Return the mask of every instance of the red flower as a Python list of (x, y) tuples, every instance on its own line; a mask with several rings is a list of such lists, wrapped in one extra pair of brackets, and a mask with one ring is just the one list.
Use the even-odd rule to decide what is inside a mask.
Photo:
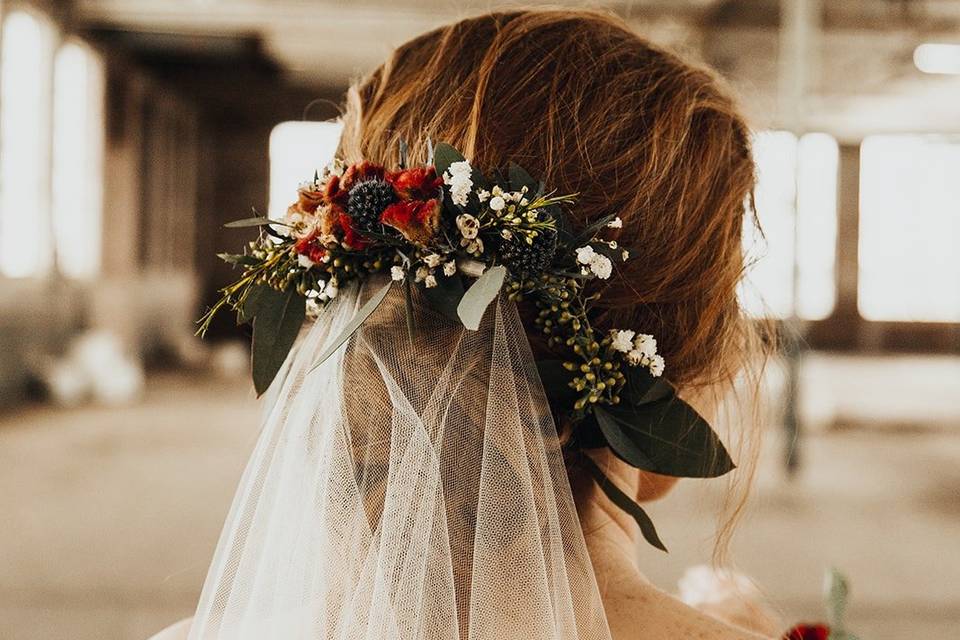
[(369, 241), (364, 238), (353, 226), (350, 216), (346, 212), (341, 212), (339, 216), (339, 224), (343, 232), (343, 243), (350, 249), (356, 251), (360, 251), (364, 249), (369, 245)]
[(415, 200), (401, 201), (390, 205), (383, 213), (380, 222), (396, 229), (408, 240), (416, 244), (425, 245), (433, 238), (439, 227), (441, 207), (439, 199), (434, 198), (427, 200)]
[(799, 624), (791, 629), (784, 635), (782, 640), (827, 640), (830, 634), (830, 628), (822, 624)]
[(313, 234), (300, 239), (295, 243), (294, 248), (297, 253), (305, 256), (313, 262), (319, 263), (326, 253), (326, 250), (316, 242), (317, 235)]
[(324, 193), (324, 197), (328, 202), (332, 202), (340, 190), (340, 176), (334, 175), (330, 175), (325, 185)]
[(436, 197), (438, 190), (443, 182), (442, 178), (438, 177), (434, 167), (419, 167), (386, 174), (385, 178), (393, 187), (399, 197), (405, 200), (426, 200)]

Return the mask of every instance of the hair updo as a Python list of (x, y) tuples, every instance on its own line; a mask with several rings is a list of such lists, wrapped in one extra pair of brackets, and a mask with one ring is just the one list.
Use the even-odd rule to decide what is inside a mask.
[(426, 139), (449, 142), (484, 170), (515, 161), (558, 192), (580, 194), (571, 214), (575, 226), (613, 213), (625, 221), (617, 241), (631, 251), (631, 259), (604, 283), (599, 326), (634, 327), (657, 337), (670, 380), (681, 387), (731, 377), (737, 370), (746, 327), (735, 294), (744, 266), (741, 239), (745, 204), (755, 183), (748, 128), (715, 76), (647, 43), (614, 17), (586, 11), (524, 11), (488, 14), (434, 30), (408, 42), (350, 92), (340, 150), (346, 161), (394, 162), (400, 140), (410, 142), (412, 163), (427, 161)]

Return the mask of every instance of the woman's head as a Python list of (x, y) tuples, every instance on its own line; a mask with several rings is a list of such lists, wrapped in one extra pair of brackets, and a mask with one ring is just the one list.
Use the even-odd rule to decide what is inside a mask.
[(748, 128), (715, 76), (645, 42), (618, 20), (600, 13), (556, 10), (491, 13), (437, 29), (402, 45), (385, 63), (351, 91), (340, 152), (349, 163), (363, 159), (390, 164), (402, 139), (410, 144), (413, 163), (427, 161), (427, 140), (450, 142), (482, 169), (501, 167), (513, 160), (560, 193), (579, 193), (571, 214), (575, 227), (612, 214), (624, 219), (617, 240), (632, 256), (603, 286), (594, 323), (601, 328), (630, 327), (655, 335), (667, 365), (667, 377), (685, 392), (732, 380), (743, 363), (750, 339), (734, 293), (744, 267), (740, 242), (745, 208), (755, 182)]

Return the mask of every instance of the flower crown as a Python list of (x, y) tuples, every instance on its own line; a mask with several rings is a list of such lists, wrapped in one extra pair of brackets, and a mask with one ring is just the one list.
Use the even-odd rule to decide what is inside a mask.
[[(712, 477), (726, 473), (734, 466), (722, 444), (704, 419), (677, 395), (673, 386), (662, 377), (665, 367), (654, 337), (631, 328), (599, 330), (591, 326), (591, 304), (598, 296), (585, 291), (592, 280), (609, 280), (616, 265), (630, 259), (630, 253), (615, 240), (602, 237), (607, 230), (623, 227), (619, 216), (603, 217), (576, 233), (567, 222), (565, 208), (575, 204), (576, 194), (557, 195), (515, 163), (488, 179), (449, 144), (430, 147), (431, 160), (424, 166), (408, 167), (406, 144), (401, 144), (399, 166), (395, 171), (367, 161), (348, 166), (338, 159), (298, 189), (298, 198), (281, 221), (258, 216), (230, 223), (227, 227), (259, 227), (261, 232), (243, 254), (219, 254), (222, 259), (244, 270), (241, 279), (221, 290), (222, 296), (199, 321), (201, 336), (217, 312), (227, 306), (237, 312), (238, 323), (253, 322), (252, 370), (256, 392), (263, 393), (277, 374), (307, 315), (317, 316), (342, 287), (386, 271), (392, 278), (368, 301), (318, 361), (317, 367), (357, 330), (396, 285), (407, 295), (407, 328), (413, 340), (412, 286), (420, 286), (428, 303), (441, 314), (471, 330), (477, 330), (486, 309), (502, 290), (513, 301), (528, 300), (536, 307), (535, 328), (545, 336), (549, 350), (565, 357), (536, 363), (554, 413), (573, 427), (568, 449), (607, 447), (633, 467), (671, 476)], [(649, 518), (638, 505), (611, 482), (587, 455), (579, 459), (614, 503), (634, 516), (648, 542), (665, 550)]]

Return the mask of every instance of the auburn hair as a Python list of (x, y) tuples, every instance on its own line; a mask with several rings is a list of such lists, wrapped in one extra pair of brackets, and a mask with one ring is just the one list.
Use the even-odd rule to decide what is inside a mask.
[(620, 20), (605, 13), (579, 10), (519, 10), (485, 14), (433, 30), (400, 46), (387, 61), (349, 90), (339, 154), (348, 162), (366, 160), (394, 164), (401, 139), (409, 144), (411, 163), (428, 161), (428, 140), (450, 142), (483, 171), (516, 162), (557, 192), (579, 194), (570, 214), (576, 228), (608, 215), (619, 215), (624, 222), (615, 239), (632, 255), (602, 286), (593, 321), (598, 328), (627, 327), (655, 335), (671, 381), (682, 389), (730, 384), (756, 352), (756, 331), (741, 311), (735, 291), (745, 268), (741, 238), (755, 182), (749, 128), (717, 76), (645, 41)]

